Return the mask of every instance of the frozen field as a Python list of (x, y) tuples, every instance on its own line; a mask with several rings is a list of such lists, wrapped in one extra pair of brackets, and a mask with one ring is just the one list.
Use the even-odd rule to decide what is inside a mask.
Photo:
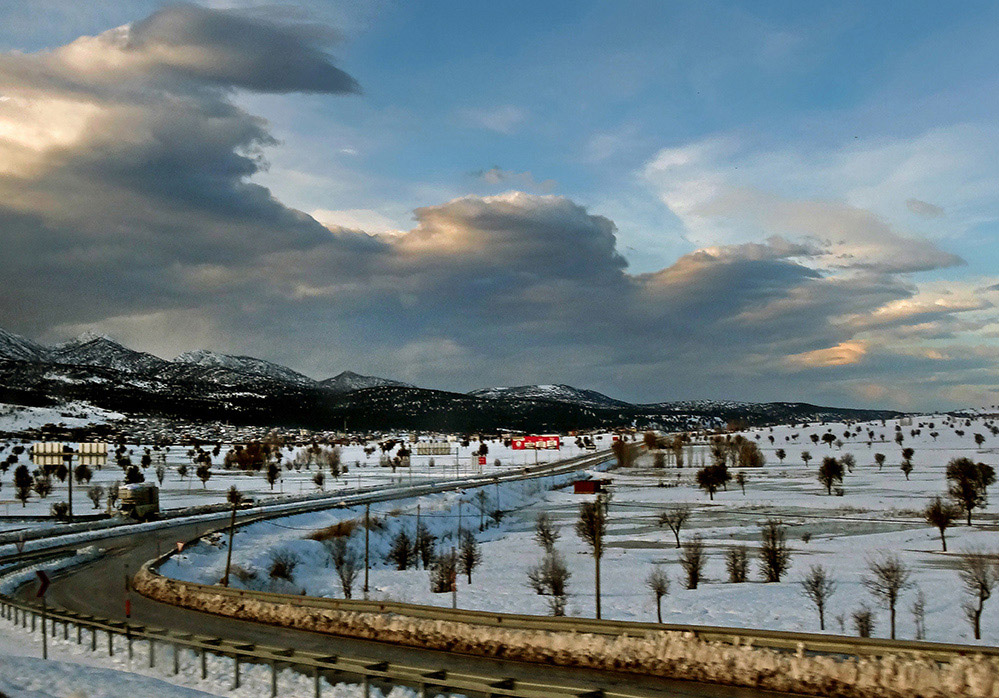
[[(282, 450), (279, 479), (271, 486), (266, 477), (266, 469), (256, 472), (246, 472), (224, 467), (227, 444), (215, 455), (212, 443), (204, 446), (212, 462), (209, 479), (204, 482), (196, 476), (197, 464), (193, 462), (191, 448), (176, 446), (155, 450), (143, 444), (126, 445), (127, 455), (133, 464), (140, 465), (144, 454), (149, 453), (151, 464), (141, 470), (147, 482), (157, 482), (157, 466), (162, 465), (165, 473), (160, 488), (160, 505), (163, 510), (223, 502), (230, 486), (235, 486), (245, 495), (258, 500), (276, 496), (328, 491), (346, 491), (387, 484), (450, 479), (486, 472), (496, 472), (571, 457), (581, 452), (571, 439), (564, 439), (562, 450), (535, 451), (513, 450), (498, 441), (486, 441), (487, 452), (485, 465), (479, 463), (480, 442), (472, 440), (467, 447), (453, 441), (451, 455), (410, 455), (410, 466), (394, 468), (379, 464), (383, 455), (391, 457), (398, 453), (398, 445), (384, 454), (375, 442), (368, 443), (369, 453), (362, 444), (339, 446), (342, 472), (335, 478), (330, 470), (315, 463), (300, 463), (303, 447)], [(52, 503), (68, 500), (69, 487), (67, 482), (51, 476), (52, 492), (43, 498), (33, 491), (25, 506), (15, 497), (14, 470), (23, 463), (32, 472), (39, 466), (31, 458), (30, 445), (14, 441), (0, 444), (0, 462), (5, 461), (19, 446), (24, 449), (15, 462), (0, 471), (0, 531), (51, 524), (51, 520), (30, 520), (36, 517), (49, 517)], [(107, 510), (106, 495), (97, 508), (88, 495), (90, 486), (100, 486), (106, 491), (115, 483), (123, 480), (124, 471), (110, 458), (100, 467), (88, 461), (92, 474), (91, 482), (73, 483), (73, 514), (97, 514)], [(321, 470), (325, 481), (320, 485), (313, 480)], [(608, 443), (610, 437), (600, 437)]]
[[(602, 563), (603, 613), (606, 618), (655, 621), (655, 604), (643, 581), (655, 565), (662, 565), (672, 582), (663, 604), (664, 622), (818, 631), (818, 615), (801, 592), (799, 581), (813, 563), (829, 569), (837, 585), (826, 612), (827, 632), (854, 634), (850, 614), (866, 603), (875, 611), (875, 637), (888, 635), (888, 614), (861, 584), (868, 559), (883, 552), (896, 552), (912, 570), (912, 586), (904, 590), (898, 606), (897, 632), (899, 638), (914, 638), (916, 629), (910, 608), (921, 589), (926, 599), (926, 637), (936, 641), (975, 642), (961, 608), (964, 598), (955, 565), (960, 551), (972, 548), (999, 550), (996, 534), (997, 502), (975, 511), (972, 528), (958, 518), (947, 534), (950, 552), (942, 554), (938, 532), (924, 522), (921, 513), (930, 497), (946, 493), (945, 467), (949, 459), (963, 455), (996, 467), (999, 443), (983, 417), (953, 425), (938, 415), (902, 425), (903, 444), (894, 442), (895, 422), (851, 425), (863, 435), (844, 438), (845, 424), (782, 427), (745, 432), (766, 454), (767, 466), (743, 469), (747, 481), (744, 495), (734, 480), (712, 500), (693, 483), (696, 470), (709, 457), (703, 444), (686, 449), (686, 468), (654, 469), (651, 455), (643, 455), (633, 468), (607, 473), (613, 481), (605, 553)], [(474, 492), (465, 493), (464, 523), (480, 537), (483, 560), (470, 583), (460, 578), (457, 603), (464, 608), (547, 614), (547, 602), (527, 586), (527, 570), (541, 559), (542, 549), (533, 541), (533, 522), (538, 512), (547, 511), (561, 528), (557, 546), (570, 568), (568, 615), (593, 616), (593, 560), (573, 529), (580, 502), (593, 496), (546, 487), (528, 487), (505, 496), (504, 509), (513, 509), (500, 524), (479, 533)], [(304, 591), (314, 595), (342, 596), (326, 548), (305, 536), (331, 522), (305, 518), (278, 522), (244, 535), (251, 544), (236, 542), (235, 557), (251, 576), (248, 586)], [(415, 501), (380, 513), (387, 530), (372, 538), (372, 594), (379, 598), (450, 606), (450, 595), (430, 593), (428, 573), (422, 569), (394, 570), (383, 558), (398, 528), (414, 529)], [(707, 579), (697, 589), (685, 590), (672, 532), (657, 525), (658, 516), (668, 505), (690, 503), (693, 513), (680, 538), (701, 534), (708, 548)], [(780, 583), (762, 583), (756, 559), (760, 524), (770, 515), (786, 523), (791, 567)], [(224, 554), (224, 542), (195, 551), (165, 571), (201, 582), (217, 579)], [(448, 546), (458, 521), (453, 497), (423, 501), (422, 515)], [(816, 475), (823, 456), (841, 457), (849, 452), (857, 460), (854, 472), (845, 474), (841, 496), (827, 494)], [(723, 552), (740, 543), (750, 546), (749, 582), (727, 584)], [(290, 548), (300, 561), (290, 582), (267, 577), (272, 551)], [(999, 644), (999, 601), (986, 602), (982, 623), (983, 643)], [(908, 481), (899, 467), (902, 447), (914, 448), (913, 470)], [(811, 443), (810, 435), (831, 431), (844, 442), (842, 446)], [(887, 456), (881, 470), (874, 462), (876, 452)], [(775, 454), (778, 447), (787, 452), (782, 464)], [(977, 432), (986, 438), (980, 448), (973, 438)], [(349, 539), (356, 547), (361, 539), (356, 531)], [(805, 450), (813, 456), (806, 466), (801, 455)], [(868, 444), (868, 429), (875, 431), (874, 443)]]

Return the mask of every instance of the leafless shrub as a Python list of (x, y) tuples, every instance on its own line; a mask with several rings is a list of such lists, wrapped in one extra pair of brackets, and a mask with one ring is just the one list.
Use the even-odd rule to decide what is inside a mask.
[(706, 562), (706, 553), (704, 544), (700, 535), (696, 535), (681, 545), (680, 564), (686, 575), (686, 589), (696, 589), (701, 579), (704, 566)]
[(271, 579), (283, 579), (290, 582), (293, 581), (293, 576), (295, 568), (299, 565), (301, 560), (297, 554), (290, 550), (283, 549), (271, 552), (271, 560), (268, 572)]
[(568, 581), (571, 575), (566, 566), (563, 558), (556, 550), (549, 550), (538, 564), (527, 571), (529, 585), (537, 594), (546, 596), (549, 607), (553, 616), (564, 616), (568, 596)]
[(787, 548), (786, 541), (786, 528), (780, 520), (768, 519), (764, 524), (761, 530), (762, 545), (760, 551), (760, 568), (766, 582), (778, 582), (790, 566), (790, 552)]
[(652, 593), (656, 603), (657, 615), (657, 622), (662, 624), (662, 619), (661, 604), (662, 598), (668, 594), (670, 582), (666, 573), (660, 566), (656, 566), (650, 573), (646, 580), (646, 584)]
[(895, 639), (896, 604), (900, 595), (910, 584), (911, 572), (898, 556), (893, 554), (886, 554), (878, 558), (869, 559), (867, 563), (869, 574), (861, 580), (866, 589), (886, 606), (890, 614), (890, 638)]
[(745, 582), (747, 578), (748, 560), (748, 549), (744, 544), (727, 549), (725, 557), (729, 583), (741, 583)]
[(821, 630), (825, 630), (824, 618), (825, 610), (828, 600), (835, 591), (836, 583), (831, 579), (823, 566), (819, 565), (813, 565), (806, 576), (800, 582), (802, 592), (815, 606), (819, 616)]

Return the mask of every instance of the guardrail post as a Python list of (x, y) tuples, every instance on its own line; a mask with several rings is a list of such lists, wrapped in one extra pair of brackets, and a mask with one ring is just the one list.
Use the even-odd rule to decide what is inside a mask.
[(125, 632), (126, 639), (127, 645), (127, 652), (130, 663), (134, 658), (133, 639), (130, 626), (126, 625)]
[(240, 688), (240, 659), (238, 654), (233, 654), (234, 668), (234, 677), (232, 689), (234, 690)]
[(79, 622), (76, 624), (77, 638), (77, 644), (80, 645), (82, 644), (82, 626)]
[(179, 655), (180, 649), (177, 644), (173, 644), (173, 671), (174, 675), (179, 674)]
[(112, 657), (114, 653), (113, 648), (113, 635), (114, 637), (113, 631), (109, 630), (107, 631), (108, 645), (108, 655)]
[(63, 637), (64, 641), (68, 641), (68, 631), (69, 621), (64, 621), (63, 624)]
[(363, 698), (370, 698), (370, 684), (369, 677), (365, 674), (362, 678), (362, 690)]
[(272, 660), (271, 663), (271, 698), (277, 698), (278, 670), (277, 663)]
[(149, 668), (155, 667), (155, 641), (151, 636), (149, 639)]
[(200, 661), (201, 679), (206, 681), (207, 677), (207, 665), (206, 658), (207, 654), (205, 649), (201, 647), (200, 652)]
[(321, 698), (321, 679), (318, 667), (314, 667), (313, 670), (314, 697), (315, 698)]
[(36, 613), (32, 611), (31, 616), (31, 632), (34, 633), (36, 629), (36, 618), (37, 614)]

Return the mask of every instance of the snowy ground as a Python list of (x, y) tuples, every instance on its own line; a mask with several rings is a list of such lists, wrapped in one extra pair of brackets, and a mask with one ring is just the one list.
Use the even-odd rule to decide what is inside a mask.
[[(379, 465), (381, 450), (369, 455), (361, 445), (341, 446), (341, 459), (348, 472), (335, 479), (327, 472), (323, 488), (328, 491), (346, 491), (387, 484), (449, 479), (485, 472), (495, 472), (572, 457), (581, 453), (572, 439), (564, 438), (562, 450), (515, 451), (497, 441), (487, 441), (488, 452), (486, 465), (480, 465), (476, 455), (481, 443), (472, 440), (466, 448), (454, 442), (452, 455), (425, 456), (411, 455), (411, 467), (393, 469)], [(223, 462), (227, 446), (214, 456), (210, 479), (204, 484), (197, 477), (187, 447), (174, 446), (151, 452), (153, 464), (142, 471), (147, 481), (156, 482), (156, 467), (163, 458), (166, 472), (160, 493), (160, 508), (171, 509), (223, 502), (226, 493), (233, 484), (244, 494), (259, 500), (281, 495), (316, 492), (320, 489), (312, 480), (319, 466), (305, 466), (300, 469), (282, 467), (280, 480), (271, 488), (263, 472), (249, 473), (224, 469)], [(50, 525), (53, 521), (33, 520), (29, 517), (48, 518), (52, 503), (68, 500), (68, 484), (52, 477), (53, 490), (44, 500), (33, 492), (25, 507), (15, 497), (13, 479), (16, 466), (24, 463), (32, 472), (37, 466), (30, 458), (30, 444), (0, 442), (0, 463), (19, 445), (25, 446), (16, 463), (0, 474), (0, 531)], [(93, 475), (91, 483), (73, 484), (73, 508), (76, 515), (100, 513), (106, 510), (106, 499), (102, 499), (101, 509), (96, 508), (87, 494), (89, 485), (101, 485), (106, 491), (113, 483), (122, 481), (123, 471), (112, 460), (100, 467), (90, 464)], [(129, 458), (138, 465), (147, 447), (143, 445), (128, 445)], [(292, 462), (301, 448), (282, 453), (284, 463)], [(597, 443), (607, 448), (611, 437), (603, 435)], [(180, 465), (187, 465), (186, 478), (177, 474)]]
[[(655, 565), (662, 565), (673, 583), (662, 604), (665, 622), (808, 631), (818, 631), (817, 614), (802, 594), (799, 581), (813, 563), (825, 566), (838, 583), (826, 613), (827, 632), (854, 634), (850, 614), (866, 603), (876, 611), (875, 637), (888, 635), (888, 614), (862, 586), (867, 560), (884, 552), (896, 552), (912, 570), (912, 586), (904, 591), (898, 607), (898, 637), (915, 637), (911, 607), (919, 589), (926, 595), (927, 640), (974, 643), (961, 608), (964, 599), (955, 564), (962, 549), (996, 550), (997, 503), (976, 511), (970, 529), (959, 520), (948, 532), (949, 554), (941, 553), (938, 533), (924, 522), (920, 513), (930, 497), (946, 492), (944, 468), (952, 457), (965, 456), (997, 467), (999, 438), (992, 435), (984, 417), (953, 425), (938, 415), (902, 424), (903, 445), (894, 442), (895, 422), (859, 425), (862, 436), (843, 437), (844, 424), (775, 427), (744, 433), (758, 442), (768, 458), (766, 467), (744, 470), (747, 482), (745, 495), (733, 481), (711, 501), (694, 483), (695, 469), (710, 458), (704, 445), (695, 445), (687, 451), (687, 467), (653, 470), (651, 456), (643, 456), (633, 469), (612, 471), (613, 487), (605, 555), (602, 561), (602, 601), (604, 618), (655, 621), (655, 605), (643, 581)], [(548, 605), (526, 585), (526, 570), (541, 559), (541, 549), (533, 540), (533, 522), (538, 512), (548, 511), (562, 528), (558, 547), (571, 569), (569, 615), (593, 616), (593, 560), (573, 529), (579, 503), (593, 495), (574, 495), (570, 489), (512, 491), (503, 508), (519, 507), (498, 525), (479, 534), (484, 562), (474, 571), (472, 584), (460, 581), (457, 601), (462, 608), (545, 614)], [(341, 596), (326, 549), (305, 537), (330, 521), (301, 517), (262, 524), (235, 545), (235, 560), (255, 577), (248, 586), (304, 590), (314, 595)], [(386, 530), (378, 536), (371, 579), (375, 597), (450, 606), (450, 595), (430, 593), (426, 570), (394, 571), (383, 559), (388, 543), (399, 527), (415, 527), (412, 503), (384, 513)], [(672, 533), (655, 525), (659, 513), (673, 503), (690, 503), (694, 513), (681, 536), (702, 535), (708, 547), (707, 580), (694, 590), (685, 590)], [(770, 515), (787, 524), (792, 566), (780, 584), (762, 583), (756, 566), (760, 524)], [(204, 546), (163, 570), (173, 575), (205, 582), (220, 574), (225, 542)], [(815, 477), (821, 457), (848, 453), (856, 457), (856, 470), (845, 475), (842, 496), (828, 495)], [(739, 584), (726, 583), (724, 550), (743, 542), (751, 548), (750, 581)], [(268, 579), (267, 569), (272, 551), (292, 549), (301, 561), (290, 583)], [(454, 500), (440, 498), (422, 508), (444, 538), (457, 524)], [(999, 602), (987, 603), (982, 621), (983, 643), (999, 645)], [(464, 495), (464, 525), (478, 531), (474, 491)], [(914, 448), (914, 469), (908, 481), (899, 468), (902, 447)], [(840, 447), (812, 443), (809, 437), (831, 431), (846, 442)], [(874, 463), (875, 452), (887, 456), (882, 471)], [(975, 432), (987, 437), (980, 449), (973, 439)], [(787, 451), (782, 464), (776, 456), (778, 447)], [(801, 457), (803, 450), (813, 455), (807, 466)], [(351, 536), (352, 545), (359, 545), (360, 530)], [(868, 429), (875, 431), (874, 442), (868, 443)]]
[[(40, 634), (16, 627), (6, 620), (0, 622), (0, 695), (9, 698), (121, 698), (144, 697), (167, 698), (208, 698), (212, 696), (231, 698), (255, 698), (270, 694), (270, 667), (242, 664), (241, 669), (241, 688), (232, 690), (232, 662), (226, 658), (210, 657), (207, 680), (200, 679), (200, 668), (193, 653), (182, 653), (179, 675), (173, 675), (171, 663), (163, 651), (158, 652), (159, 664), (154, 668), (148, 668), (148, 649), (146, 643), (135, 642), (133, 659), (128, 660), (124, 638), (115, 638), (118, 644), (114, 657), (107, 656), (106, 638), (101, 638), (98, 652), (90, 652), (88, 637), (82, 646), (77, 646), (73, 632), (68, 641), (62, 639), (62, 634), (48, 638), (48, 660), (43, 660)], [(312, 679), (285, 668), (278, 677), (279, 694), (284, 698), (313, 698)], [(323, 696), (334, 698), (359, 698), (364, 694), (356, 684), (339, 683), (334, 685), (324, 683)], [(412, 698), (416, 692), (399, 687), (389, 691), (386, 698)], [(378, 697), (384, 695), (376, 688), (372, 688), (372, 695)]]
[(73, 402), (55, 407), (37, 407), (0, 403), (0, 432), (16, 432), (39, 428), (49, 424), (60, 424), (67, 428), (76, 428), (109, 423), (123, 419), (125, 415), (80, 402)]

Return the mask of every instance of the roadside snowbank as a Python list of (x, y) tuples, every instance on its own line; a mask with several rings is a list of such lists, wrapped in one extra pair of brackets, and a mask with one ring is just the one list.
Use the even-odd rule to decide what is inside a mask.
[(207, 612), (292, 628), (511, 660), (636, 673), (669, 678), (736, 685), (819, 696), (837, 695), (846, 698), (947, 698), (958, 695), (974, 698), (994, 698), (999, 692), (999, 660), (979, 655), (960, 657), (947, 664), (901, 656), (845, 659), (788, 654), (764, 649), (698, 640), (692, 633), (652, 632), (643, 637), (618, 636), (612, 637), (592, 634), (502, 629), (441, 620), (428, 620), (389, 615), (297, 607), (249, 598), (232, 598), (206, 592), (157, 575), (144, 568), (134, 579), (137, 591), (159, 601)]

